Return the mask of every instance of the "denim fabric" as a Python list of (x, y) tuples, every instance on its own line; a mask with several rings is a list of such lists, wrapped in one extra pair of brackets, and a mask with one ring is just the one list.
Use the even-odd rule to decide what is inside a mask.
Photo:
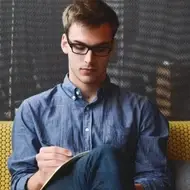
[(8, 165), (12, 178), (12, 189), (17, 190), (23, 190), (27, 180), (38, 169), (35, 157), (41, 147), (53, 145), (63, 147), (71, 150), (74, 155), (80, 152), (90, 150), (102, 144), (109, 144), (118, 148), (125, 152), (129, 155), (131, 163), (134, 167), (133, 171), (135, 183), (140, 183), (144, 186), (145, 190), (163, 190), (168, 189), (169, 181), (166, 154), (167, 150), (168, 128), (168, 122), (154, 105), (148, 99), (122, 89), (111, 83), (108, 76), (101, 89), (98, 90), (96, 98), (90, 103), (86, 102), (83, 98), (80, 90), (74, 86), (66, 76), (64, 82), (51, 89), (27, 99), (23, 102), (17, 111), (14, 122), (12, 140), (13, 152), (8, 161)]

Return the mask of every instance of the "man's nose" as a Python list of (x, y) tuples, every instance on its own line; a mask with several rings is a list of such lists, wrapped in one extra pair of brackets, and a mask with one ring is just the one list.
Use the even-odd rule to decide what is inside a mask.
[(85, 56), (85, 62), (88, 63), (92, 62), (93, 54), (92, 50), (89, 50)]

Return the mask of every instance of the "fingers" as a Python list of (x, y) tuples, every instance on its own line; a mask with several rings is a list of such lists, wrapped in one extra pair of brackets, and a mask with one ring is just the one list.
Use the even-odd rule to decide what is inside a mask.
[(52, 160), (61, 161), (62, 163), (69, 158), (71, 158), (62, 154), (58, 154), (49, 152), (47, 153), (40, 153), (36, 155), (36, 160), (38, 161), (42, 160), (43, 161), (47, 161)]
[(45, 147), (41, 148), (39, 154), (36, 155), (36, 160), (39, 168), (42, 169), (42, 168), (55, 167), (55, 168), (59, 166), (70, 159), (72, 157), (67, 155), (72, 155), (71, 151), (67, 149), (59, 147), (51, 146), (53, 147)]
[(49, 169), (52, 170), (54, 168), (56, 168), (63, 164), (65, 161), (64, 162), (60, 160), (49, 160), (45, 161), (38, 161), (37, 163), (39, 168), (46, 168), (48, 171)]
[(40, 150), (40, 152), (46, 153), (50, 153), (59, 154), (67, 156), (72, 156), (72, 152), (70, 150), (63, 148), (55, 146), (51, 146), (49, 147), (42, 147)]
[(72, 153), (70, 150), (64, 148), (53, 146), (49, 146), (51, 147), (42, 147), (39, 152), (36, 156), (36, 159), (39, 170), (39, 176), (41, 176), (41, 181), (45, 182), (49, 177), (56, 169), (58, 167), (70, 159), (71, 159)]

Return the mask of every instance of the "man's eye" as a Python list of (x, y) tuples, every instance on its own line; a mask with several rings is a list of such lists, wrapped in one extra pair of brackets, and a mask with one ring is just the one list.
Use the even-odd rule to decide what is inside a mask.
[(98, 52), (104, 52), (109, 50), (109, 48), (105, 47), (98, 47), (100, 48), (96, 48), (95, 51)]
[(87, 47), (80, 45), (76, 44), (75, 43), (74, 48), (80, 50), (85, 50), (86, 48)]

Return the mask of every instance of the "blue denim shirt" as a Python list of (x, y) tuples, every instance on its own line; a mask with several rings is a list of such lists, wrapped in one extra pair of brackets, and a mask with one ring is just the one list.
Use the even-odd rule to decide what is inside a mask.
[(41, 147), (52, 145), (58, 146), (70, 149), (74, 155), (80, 152), (93, 149), (93, 148), (103, 144), (110, 144), (123, 150), (131, 157), (131, 164), (134, 164), (134, 181), (143, 185), (145, 190), (164, 190), (168, 189), (170, 183), (169, 181), (166, 154), (167, 150), (168, 128), (168, 122), (154, 105), (147, 99), (132, 93), (127, 92), (109, 81), (108, 76), (102, 88), (97, 91), (97, 96), (91, 104), (84, 100), (80, 91), (69, 80), (66, 75), (64, 82), (49, 90), (29, 98), (24, 101), (18, 109), (15, 117), (12, 135), (12, 141), (13, 151), (11, 156), (8, 161), (8, 167), (12, 176), (12, 189), (17, 190), (21, 190), (25, 189), (25, 185), (29, 177), (35, 173), (38, 169), (35, 157)]

